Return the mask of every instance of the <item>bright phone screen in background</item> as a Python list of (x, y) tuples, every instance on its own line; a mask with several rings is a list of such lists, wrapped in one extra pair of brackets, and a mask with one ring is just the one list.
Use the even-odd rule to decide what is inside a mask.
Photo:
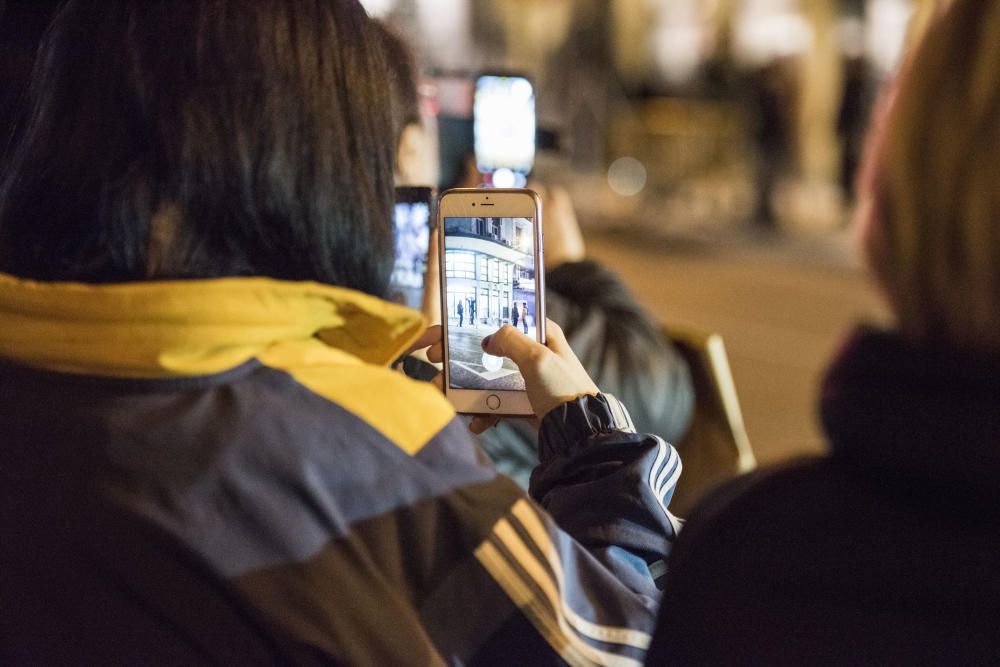
[(477, 165), (481, 172), (493, 172), (502, 169), (525, 175), (531, 171), (536, 149), (535, 97), (532, 84), (524, 77), (487, 75), (477, 78), (474, 100), (474, 142)]
[(444, 222), (445, 272), (445, 289), (449, 358), (448, 379), (451, 388), (513, 391), (525, 389), (523, 377), (512, 360), (483, 353), (481, 340), (505, 324), (511, 324), (536, 339), (536, 293), (534, 239), (534, 218), (489, 217), (481, 218), (445, 217)]
[(390, 282), (390, 300), (415, 309), (421, 309), (424, 294), (430, 232), (431, 204), (433, 193), (430, 188), (397, 188), (396, 202), (394, 209), (394, 230), (395, 260)]

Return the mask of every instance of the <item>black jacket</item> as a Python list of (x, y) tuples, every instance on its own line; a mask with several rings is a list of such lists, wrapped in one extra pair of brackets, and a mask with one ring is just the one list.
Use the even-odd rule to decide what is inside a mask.
[(648, 665), (900, 664), (1000, 664), (1000, 362), (939, 349), (917, 349), (890, 334), (862, 330), (852, 338), (829, 372), (823, 387), (822, 418), (831, 446), (831, 455), (760, 472), (730, 484), (701, 504), (689, 519), (673, 554), (658, 628)]

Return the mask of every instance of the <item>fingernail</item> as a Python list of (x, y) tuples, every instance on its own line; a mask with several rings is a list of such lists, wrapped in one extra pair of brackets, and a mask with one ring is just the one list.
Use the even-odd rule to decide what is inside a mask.
[(486, 349), (492, 336), (493, 335), (489, 335), (485, 337), (481, 340), (481, 345), (484, 350)]

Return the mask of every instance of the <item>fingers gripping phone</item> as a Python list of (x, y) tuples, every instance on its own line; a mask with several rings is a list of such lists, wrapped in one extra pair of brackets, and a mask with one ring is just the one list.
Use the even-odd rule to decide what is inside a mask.
[(516, 365), (508, 359), (487, 354), (482, 350), (481, 341), (507, 323), (540, 342), (545, 343), (545, 315), (540, 200), (536, 193), (523, 189), (454, 189), (443, 193), (438, 202), (441, 284), (442, 323), (444, 330), (444, 391), (458, 412), (476, 414), (533, 415), (525, 389), (524, 379)]
[(394, 223), (395, 262), (390, 280), (390, 300), (420, 310), (424, 299), (425, 281), (431, 225), (436, 222), (432, 214), (434, 199), (433, 189), (428, 187), (397, 187), (395, 192)]

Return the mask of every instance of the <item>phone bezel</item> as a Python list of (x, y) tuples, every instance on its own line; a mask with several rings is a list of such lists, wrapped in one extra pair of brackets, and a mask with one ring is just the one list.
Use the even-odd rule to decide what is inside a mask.
[[(444, 353), (443, 374), (445, 395), (459, 413), (531, 416), (533, 412), (525, 391), (502, 391), (454, 388), (450, 386), (447, 300), (446, 245), (444, 221), (446, 217), (532, 217), (535, 222), (533, 230), (536, 289), (536, 340), (545, 344), (545, 290), (541, 200), (536, 193), (528, 189), (506, 189), (490, 188), (468, 189), (449, 189), (439, 196), (437, 210), (439, 235), (438, 239), (443, 349)], [(487, 403), (487, 398), (495, 394), (500, 400), (500, 407), (492, 410)], [(484, 208), (490, 208), (488, 215), (484, 215)]]
[[(531, 78), (522, 73), (505, 71), (487, 71), (476, 74), (472, 91), (472, 114), (473, 148), (477, 169), (484, 174), (492, 173), (500, 169), (508, 169), (513, 172), (527, 176), (533, 170), (538, 151), (537, 130), (538, 126), (537, 109), (537, 92), (534, 83)], [(516, 168), (509, 165), (484, 166), (477, 140), (477, 131), (481, 122), (475, 113), (476, 101), (479, 91), (480, 81), (485, 77), (513, 79), (521, 79), (525, 81), (531, 86), (533, 99), (532, 116), (534, 127), (534, 132), (532, 138), (532, 154), (527, 169)]]
[[(431, 210), (436, 203), (435, 192), (435, 188), (428, 186), (407, 186), (395, 186), (394, 191), (394, 201), (397, 203), (426, 203)], [(431, 220), (432, 224), (435, 221)]]

